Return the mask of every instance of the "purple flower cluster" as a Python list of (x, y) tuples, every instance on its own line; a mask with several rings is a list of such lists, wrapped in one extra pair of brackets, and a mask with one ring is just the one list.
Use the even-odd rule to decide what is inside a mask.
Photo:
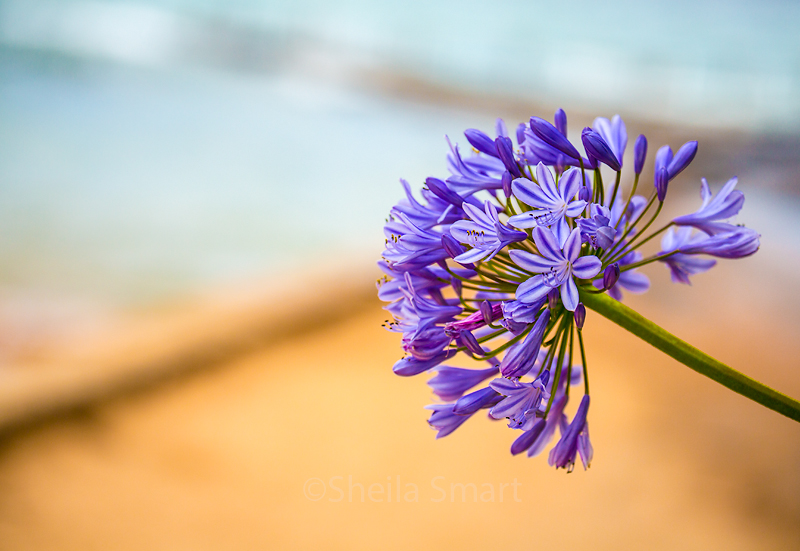
[[(759, 247), (759, 233), (727, 221), (741, 210), (744, 199), (733, 178), (714, 195), (704, 178), (701, 187), (702, 205), (696, 212), (677, 217), (653, 232), (646, 233), (660, 213), (670, 182), (690, 164), (697, 151), (697, 142), (687, 142), (675, 152), (663, 145), (655, 155), (650, 192), (636, 194), (647, 158), (647, 139), (640, 135), (633, 146), (633, 182), (627, 195), (620, 180), (629, 136), (621, 117), (598, 118), (580, 133), (583, 155), (567, 136), (567, 116), (559, 109), (552, 124), (536, 116), (516, 128), (516, 145), (502, 120), (498, 120), (494, 138), (475, 128), (464, 132), (473, 152), (467, 155), (448, 139), (448, 178), (427, 178), (419, 201), (405, 180), (401, 180), (406, 197), (393, 207), (384, 229), (386, 244), (380, 267), (386, 274), (378, 281), (379, 295), (393, 319), (385, 327), (401, 334), (405, 355), (392, 368), (401, 377), (433, 372), (429, 385), (439, 401), (427, 407), (432, 411), (429, 423), (443, 438), (483, 409), (493, 419), (506, 419), (508, 428), (518, 432), (511, 445), (512, 454), (538, 455), (554, 442), (549, 454), (550, 465), (572, 471), (578, 456), (586, 469), (592, 460), (593, 451), (588, 432), (589, 385), (582, 331), (586, 316), (582, 293), (605, 293), (620, 301), (624, 290), (638, 294), (649, 290), (649, 279), (637, 269), (652, 262), (665, 263), (675, 282), (690, 283), (690, 276), (710, 269), (718, 258), (739, 258), (753, 254)], [(566, 412), (572, 386), (583, 386), (583, 395), (571, 421)], [(639, 248), (661, 233), (661, 251), (645, 257)], [(470, 367), (444, 365), (461, 357)]]

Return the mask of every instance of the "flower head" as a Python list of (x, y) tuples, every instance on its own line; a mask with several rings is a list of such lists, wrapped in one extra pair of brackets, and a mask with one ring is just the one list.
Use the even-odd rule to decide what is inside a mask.
[[(392, 209), (384, 227), (385, 243), (378, 292), (392, 318), (384, 327), (400, 334), (403, 357), (394, 364), (393, 371), (402, 377), (432, 372), (428, 384), (440, 403), (431, 404), (429, 422), (439, 438), (447, 436), (482, 409), (495, 419), (506, 419), (514, 434), (510, 453), (537, 456), (550, 447), (549, 464), (572, 471), (578, 457), (587, 468), (594, 454), (588, 431), (589, 381), (583, 334), (590, 324), (588, 309), (597, 307), (600, 296), (607, 308), (623, 308), (602, 295), (622, 301), (624, 292), (641, 293), (649, 289), (649, 278), (638, 270), (657, 260), (668, 266), (674, 282), (689, 283), (691, 276), (712, 268), (719, 258), (739, 258), (754, 253), (759, 248), (760, 234), (727, 221), (741, 210), (744, 198), (733, 178), (713, 197), (705, 179), (701, 187), (702, 206), (696, 212), (684, 215), (647, 234), (666, 200), (668, 186), (690, 163), (697, 152), (697, 142), (689, 141), (674, 153), (668, 145), (658, 150), (653, 161), (651, 199), (634, 194), (647, 160), (647, 139), (640, 134), (633, 147), (634, 190), (626, 197), (620, 182), (628, 135), (621, 117), (597, 118), (580, 136), (586, 159), (568, 138), (566, 113), (558, 109), (553, 124), (535, 116), (515, 128), (516, 149), (503, 121), (498, 119), (493, 136), (473, 128), (464, 132), (470, 146), (464, 153), (448, 139), (447, 178), (429, 177), (419, 195), (402, 179), (404, 196)], [(565, 412), (570, 392), (574, 394), (584, 387), (578, 410), (570, 423)], [(600, 163), (618, 172), (613, 187), (602, 182)], [(654, 238), (663, 233), (660, 251), (650, 254)], [(551, 446), (559, 429), (561, 438)]]

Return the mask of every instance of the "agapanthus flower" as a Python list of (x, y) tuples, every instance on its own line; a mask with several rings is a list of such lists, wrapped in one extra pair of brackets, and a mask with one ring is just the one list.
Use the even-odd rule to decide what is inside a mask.
[[(613, 152), (620, 167), (623, 167), (623, 158), (625, 150), (627, 146), (628, 139), (626, 126), (619, 115), (614, 115), (611, 120), (603, 117), (599, 117), (595, 119), (592, 125), (592, 129), (600, 135)], [(646, 140), (644, 147), (646, 152)]]
[(500, 222), (495, 208), (490, 201), (486, 201), (484, 211), (464, 202), (463, 207), (470, 219), (457, 221), (450, 228), (450, 233), (454, 238), (462, 243), (470, 245), (472, 249), (454, 258), (457, 263), (473, 263), (483, 259), (489, 260), (503, 248), (514, 242), (525, 240), (529, 236), (524, 232), (513, 230)]
[(707, 236), (696, 233), (692, 239), (692, 227), (678, 228), (670, 228), (661, 240), (662, 253), (674, 253), (661, 260), (669, 267), (672, 281), (678, 283), (691, 284), (689, 276), (707, 271), (716, 265), (716, 261), (694, 255), (685, 254), (680, 252), (681, 248), (690, 245), (692, 241), (705, 241)]
[[(384, 228), (386, 245), (380, 267), (385, 275), (378, 281), (379, 295), (393, 319), (385, 327), (401, 334), (404, 356), (392, 368), (400, 376), (434, 373), (428, 384), (440, 402), (427, 407), (432, 411), (429, 421), (440, 437), (447, 436), (482, 409), (495, 419), (506, 419), (513, 435), (510, 453), (536, 456), (550, 447), (560, 429), (560, 437), (548, 454), (550, 465), (571, 471), (578, 457), (587, 468), (594, 454), (588, 431), (589, 399), (588, 369), (582, 335), (589, 309), (600, 311), (596, 304), (619, 304), (623, 290), (640, 294), (649, 288), (649, 278), (637, 270), (656, 261), (667, 265), (675, 282), (688, 283), (690, 276), (712, 268), (718, 258), (739, 258), (757, 251), (760, 236), (754, 231), (728, 222), (743, 206), (743, 193), (734, 190), (735, 178), (713, 197), (705, 180), (701, 184), (702, 207), (648, 233), (667, 197), (667, 185), (687, 167), (697, 153), (697, 142), (687, 142), (674, 154), (667, 145), (659, 149), (652, 164), (653, 185), (641, 195), (635, 193), (646, 163), (647, 139), (640, 134), (634, 145), (634, 188), (623, 189), (620, 172), (603, 182), (604, 165), (621, 172), (628, 137), (626, 126), (618, 114), (610, 119), (600, 117), (580, 135), (586, 158), (567, 137), (567, 115), (559, 109), (552, 124), (536, 116), (516, 127), (516, 146), (499, 118), (493, 136), (478, 129), (467, 129), (468, 155), (448, 140), (448, 177), (429, 176), (418, 200), (407, 182), (401, 181), (406, 195), (392, 210)], [(582, 386), (584, 394), (570, 420), (565, 407)], [(654, 247), (652, 238), (663, 233), (660, 249), (647, 254), (643, 246)]]
[[(650, 286), (649, 278), (644, 274), (640, 273), (635, 270), (629, 270), (621, 271), (613, 285), (607, 285), (602, 281), (595, 282), (595, 287), (600, 288), (604, 288), (611, 297), (617, 300), (622, 300), (622, 290), (624, 289), (635, 294), (640, 294), (646, 292)], [(621, 258), (618, 263), (619, 267), (622, 269), (629, 265), (637, 263), (642, 260), (643, 256), (639, 251), (631, 251)]]
[(520, 267), (536, 275), (519, 285), (515, 297), (522, 302), (530, 303), (540, 299), (552, 289), (559, 287), (564, 308), (573, 312), (579, 301), (577, 285), (574, 278), (589, 279), (598, 274), (603, 263), (595, 256), (580, 256), (581, 250), (580, 229), (574, 228), (565, 241), (562, 249), (552, 231), (546, 228), (537, 227), (533, 231), (533, 239), (540, 254), (535, 254), (519, 249), (514, 249), (509, 252), (511, 259)]
[(491, 367), (484, 369), (468, 369), (444, 366), (436, 367), (436, 376), (429, 380), (428, 384), (436, 395), (442, 400), (447, 401), (453, 401), (458, 399), (467, 391), (488, 378), (498, 374), (499, 370), (497, 366)]
[(614, 242), (614, 238), (617, 233), (616, 229), (611, 223), (611, 213), (607, 207), (593, 203), (590, 208), (591, 216), (586, 218), (578, 218), (576, 222), (581, 232), (581, 239), (583, 243), (588, 243), (593, 247), (601, 249), (608, 249)]
[(600, 162), (608, 166), (615, 171), (621, 171), (622, 165), (609, 145), (603, 137), (592, 129), (587, 127), (582, 131), (581, 138), (585, 149), (590, 158), (596, 162)]
[(470, 415), (461, 415), (453, 413), (454, 404), (433, 404), (425, 407), (433, 412), (428, 421), (429, 425), (437, 431), (437, 439), (449, 435), (470, 418)]
[(501, 378), (495, 379), (490, 383), (490, 387), (505, 398), (494, 406), (489, 413), (495, 419), (509, 418), (509, 426), (516, 428), (525, 425), (526, 420), (536, 415), (539, 411), (543, 399), (550, 398), (546, 388), (549, 377), (549, 372), (545, 371), (531, 383), (527, 383)]
[(712, 196), (709, 185), (706, 179), (702, 177), (701, 184), (701, 197), (703, 201), (701, 208), (696, 212), (674, 218), (673, 223), (680, 226), (692, 226), (710, 235), (731, 230), (733, 226), (723, 221), (735, 216), (741, 209), (744, 203), (744, 194), (740, 191), (734, 189), (738, 182), (737, 178), (730, 179), (720, 190), (716, 196)]
[(550, 465), (559, 468), (565, 468), (570, 472), (574, 466), (576, 456), (579, 452), (585, 470), (590, 465), (593, 455), (593, 449), (589, 440), (587, 417), (589, 403), (590, 399), (589, 395), (584, 395), (580, 405), (572, 421), (566, 431), (562, 431), (562, 437), (550, 453), (549, 460)]
[(559, 239), (559, 243), (563, 243), (568, 235), (570, 230), (566, 221), (567, 217), (575, 218), (586, 208), (586, 201), (574, 199), (581, 185), (581, 171), (575, 168), (567, 170), (561, 177), (557, 186), (551, 172), (541, 161), (536, 168), (537, 184), (528, 179), (518, 178), (512, 182), (513, 195), (520, 201), (534, 209), (527, 212), (511, 216), (508, 223), (517, 228), (525, 229), (539, 226), (550, 227)]

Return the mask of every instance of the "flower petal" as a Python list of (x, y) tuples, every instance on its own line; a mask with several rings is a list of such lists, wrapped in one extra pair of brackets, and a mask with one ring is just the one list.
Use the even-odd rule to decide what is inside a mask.
[(579, 301), (579, 295), (578, 290), (573, 278), (569, 277), (560, 288), (562, 301), (566, 309), (570, 311), (574, 311)]
[(469, 264), (477, 262), (481, 260), (491, 253), (493, 249), (486, 249), (474, 248), (455, 257), (453, 260), (461, 264)]
[(602, 267), (602, 262), (595, 256), (583, 256), (585, 257), (578, 258), (572, 265), (573, 274), (580, 279), (588, 279), (593, 277), (599, 273)]
[(532, 233), (533, 239), (540, 253), (547, 258), (556, 261), (564, 260), (564, 256), (555, 235), (550, 228), (536, 227)]
[(565, 241), (563, 249), (564, 257), (570, 262), (575, 262), (580, 253), (581, 241), (580, 228), (576, 227), (571, 232)]
[(549, 270), (554, 267), (558, 263), (526, 251), (515, 249), (508, 251), (513, 262), (524, 269), (532, 273), (541, 273)]
[(516, 291), (516, 299), (522, 302), (530, 304), (535, 302), (545, 296), (550, 291), (551, 287), (545, 284), (542, 275), (537, 275), (520, 284)]
[(553, 198), (548, 196), (536, 183), (524, 178), (520, 178), (512, 181), (512, 190), (514, 195), (517, 199), (530, 206), (537, 208), (549, 208), (555, 201)]
[(576, 196), (581, 185), (581, 173), (579, 168), (571, 168), (564, 173), (559, 181), (560, 193), (561, 198), (563, 198), (565, 202), (568, 202)]

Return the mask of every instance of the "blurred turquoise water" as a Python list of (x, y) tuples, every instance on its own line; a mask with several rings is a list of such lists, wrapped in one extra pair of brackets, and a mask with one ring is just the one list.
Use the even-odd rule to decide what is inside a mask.
[(464, 114), (394, 102), (287, 77), (224, 77), (193, 73), (155, 75), (118, 67), (73, 67), (73, 74), (21, 67), (7, 59), (0, 66), (0, 278), (4, 286), (54, 289), (66, 293), (86, 293), (112, 301), (148, 300), (191, 292), (209, 284), (284, 269), (315, 256), (332, 260), (337, 256), (378, 256), (384, 242), (380, 228), (389, 208), (401, 195), (400, 175), (419, 183), (429, 172), (444, 171), (445, 131), (454, 134), (476, 120)]
[(0, 2), (0, 289), (84, 296), (110, 304), (150, 302), (300, 265), (313, 258), (377, 257), (382, 246), (381, 225), (390, 205), (400, 197), (399, 176), (418, 183), (427, 175), (444, 173), (445, 133), (458, 137), (465, 127), (491, 128), (493, 119), (444, 107), (399, 101), (365, 92), (357, 83), (363, 69), (406, 75), (471, 93), (526, 98), (610, 114), (620, 110), (639, 119), (697, 124), (710, 128), (795, 133), (800, 126), (800, 7), (792, 3), (620, 2), (602, 5), (583, 1), (564, 7), (524, 2), (478, 3), (322, 2), (184, 1), (141, 2), (17, 0)]
[[(800, 3), (783, 0), (743, 1), (658, 0), (650, 2), (577, 0), (569, 3), (505, 0), (494, 2), (431, 0), (425, 2), (352, 0), (302, 0), (290, 2), (245, 0), (152, 0), (133, 2), (114, 0), (51, 1), (45, 0), (6, 0), (0, 4), (0, 41), (10, 44), (57, 49), (149, 64), (169, 63), (191, 51), (207, 56), (248, 57), (254, 42), (273, 52), (278, 64), (301, 66), (320, 53), (345, 65), (380, 67), (460, 88), (543, 100), (593, 110), (617, 109), (620, 104), (635, 116), (682, 123), (793, 131), (800, 128)], [(232, 46), (215, 40), (209, 30), (219, 31), (232, 26), (243, 43)]]

